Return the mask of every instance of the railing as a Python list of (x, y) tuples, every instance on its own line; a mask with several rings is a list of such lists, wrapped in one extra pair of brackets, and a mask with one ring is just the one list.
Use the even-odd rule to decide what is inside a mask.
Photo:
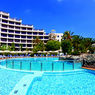
[(81, 62), (77, 62), (77, 63), (74, 61), (69, 60), (67, 61), (68, 60), (64, 61), (52, 61), (51, 63), (51, 60), (45, 61), (46, 62), (39, 60), (9, 60), (5, 59), (7, 60), (0, 63), (0, 64), (6, 67), (7, 68), (16, 69), (21, 70), (36, 71), (58, 71), (73, 70), (80, 69), (82, 67), (82, 63)]

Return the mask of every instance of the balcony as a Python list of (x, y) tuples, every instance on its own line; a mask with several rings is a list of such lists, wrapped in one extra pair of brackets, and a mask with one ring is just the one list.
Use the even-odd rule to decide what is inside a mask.
[(16, 35), (15, 34), (15, 38), (20, 38), (20, 36)]
[(26, 34), (26, 32), (21, 32), (21, 34)]
[(2, 32), (7, 32), (7, 30), (5, 29), (1, 29)]
[(26, 41), (25, 40), (21, 40), (21, 43), (26, 43)]
[(2, 18), (8, 19), (8, 16), (2, 15)]
[(26, 47), (25, 43), (24, 45), (23, 43), (23, 47)]
[(14, 23), (17, 25), (21, 25), (21, 23), (16, 23), (18, 22)]
[(20, 28), (21, 27), (16, 27), (14, 28), (19, 30)]
[(27, 28), (27, 30), (32, 30), (32, 28)]
[(9, 24), (14, 24), (14, 22), (10, 21), (9, 20)]
[(48, 37), (43, 38), (46, 39), (48, 39)]
[(20, 34), (20, 31), (15, 31), (16, 34)]
[(2, 20), (3, 23), (8, 23), (8, 21), (6, 20)]
[(7, 28), (7, 25), (2, 24), (2, 27)]
[(31, 32), (27, 32), (27, 34), (32, 35), (32, 33)]
[(9, 35), (7, 36), (13, 38), (15, 36), (11, 35)]
[(8, 33), (14, 33), (14, 31), (13, 30), (9, 30)]
[(43, 35), (43, 33), (39, 33), (39, 35)]
[(27, 36), (28, 39), (32, 39), (32, 37), (31, 36)]
[(27, 43), (32, 43), (32, 41), (27, 41)]
[(29, 44), (28, 46), (27, 44), (27, 47), (31, 47), (33, 46)]
[(9, 26), (9, 28), (14, 29), (14, 26)]
[(21, 38), (25, 38), (26, 40), (26, 36), (21, 36)]
[(19, 44), (15, 44), (15, 47), (19, 47)]
[(7, 34), (1, 34), (2, 37), (7, 37)]
[(22, 28), (22, 30), (26, 30), (26, 28)]
[(37, 31), (36, 33), (33, 33), (33, 35), (37, 35)]
[(8, 38), (8, 42), (13, 42), (13, 40), (9, 39)]
[(1, 41), (6, 42), (8, 40), (6, 39), (1, 39)]

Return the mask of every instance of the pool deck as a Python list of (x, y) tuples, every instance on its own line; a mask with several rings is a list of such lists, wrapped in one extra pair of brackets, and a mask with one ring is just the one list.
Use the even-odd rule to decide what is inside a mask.
[(82, 67), (83, 69), (94, 70), (95, 70), (95, 68), (87, 67)]

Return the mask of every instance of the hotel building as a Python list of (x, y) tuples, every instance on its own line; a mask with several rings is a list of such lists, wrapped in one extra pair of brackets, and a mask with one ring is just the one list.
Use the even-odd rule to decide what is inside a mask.
[(48, 40), (49, 35), (46, 34), (44, 30), (40, 30), (39, 28), (39, 30), (35, 30), (33, 26), (34, 25), (26, 25), (22, 24), (22, 20), (18, 20), (16, 19), (10, 18), (10, 14), (8, 13), (7, 13), (0, 11), (0, 44), (3, 45), (11, 46), (11, 45), (14, 41), (15, 45), (15, 49), (18, 50), (20, 50), (20, 44), (22, 44), (23, 48), (22, 46), (23, 50), (26, 50), (26, 48), (30, 50), (34, 48), (33, 47), (35, 44), (33, 40), (37, 37), (39, 37), (39, 39), (40, 39), (46, 44)]

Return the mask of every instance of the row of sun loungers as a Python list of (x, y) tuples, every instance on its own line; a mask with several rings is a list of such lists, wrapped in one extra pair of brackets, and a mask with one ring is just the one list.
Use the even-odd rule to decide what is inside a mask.
[(39, 54), (41, 55), (35, 54), (34, 53), (34, 57), (55, 57), (60, 55), (52, 55), (54, 54), (50, 55), (51, 54), (47, 55), (43, 55)]
[(12, 58), (25, 57), (30, 57), (29, 53), (28, 55), (10, 55), (4, 56), (6, 55), (0, 55), (0, 59)]
[[(31, 57), (28, 53), (28, 55), (10, 55), (4, 56), (6, 55), (0, 55), (0, 59), (13, 58), (14, 58), (27, 57)], [(54, 55), (52, 54), (53, 55), (48, 54), (50, 55), (45, 55), (39, 54), (41, 55), (35, 54), (34, 53), (34, 57), (58, 57), (60, 55)]]

